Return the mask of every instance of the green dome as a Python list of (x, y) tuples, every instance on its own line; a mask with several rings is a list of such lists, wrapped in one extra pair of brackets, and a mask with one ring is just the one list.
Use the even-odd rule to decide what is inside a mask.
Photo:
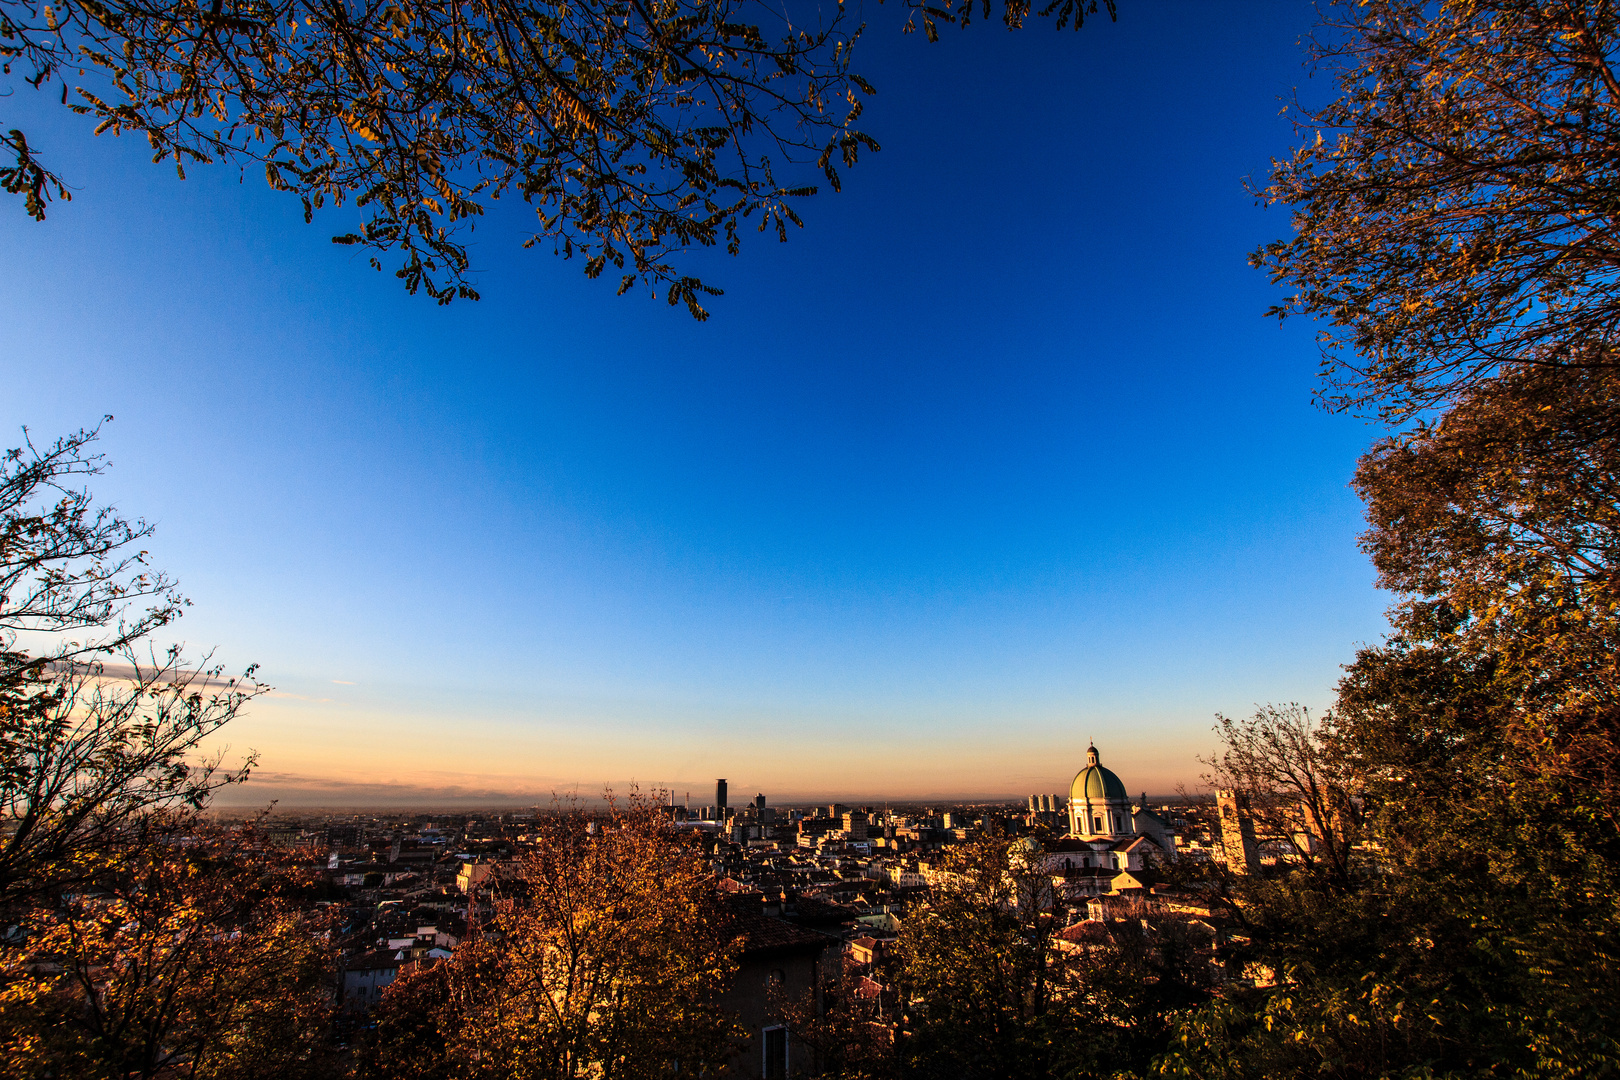
[(1129, 801), (1129, 796), (1121, 780), (1110, 770), (1099, 764), (1097, 751), (1094, 746), (1088, 749), (1088, 766), (1078, 773), (1071, 786), (1070, 800), (1079, 799)]

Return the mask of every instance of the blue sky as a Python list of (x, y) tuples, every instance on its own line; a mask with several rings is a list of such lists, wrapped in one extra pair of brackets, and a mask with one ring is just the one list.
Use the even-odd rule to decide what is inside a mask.
[(487, 800), (635, 782), (703, 793), (716, 775), (775, 797), (983, 795), (1061, 790), (1093, 738), (1133, 792), (1195, 780), (1213, 716), (1273, 700), (1326, 705), (1340, 665), (1385, 626), (1370, 567), (1354, 546), (1361, 512), (1345, 481), (1374, 429), (1313, 407), (1313, 327), (1262, 318), (1277, 293), (1244, 257), (1289, 226), (1285, 214), (1258, 208), (1241, 183), (1290, 146), (1280, 99), (1307, 81), (1298, 42), (1313, 20), (1309, 4), (1133, 4), (1077, 33), (981, 25), (932, 45), (900, 34), (895, 10), (871, 8), (861, 69), (879, 89), (862, 120), (885, 147), (801, 209), (808, 226), (784, 245), (750, 234), (739, 259), (702, 251), (687, 263), (725, 289), (709, 322), (581, 275), (580, 265), (521, 248), (522, 213), (505, 207), (481, 224), (472, 249), (483, 301), (438, 308), (327, 239), (350, 226), (340, 212), (305, 226), (299, 206), (231, 168), (193, 169), (183, 184), (132, 140), (92, 139), (41, 96), (19, 91), (7, 109), (79, 188), (44, 224), (0, 215), (8, 273), (0, 425), (49, 435), (115, 413), (103, 442), (116, 466), (98, 490), (160, 526), (151, 548), (195, 600), (183, 636), (233, 666), (257, 661), (276, 690), (230, 731), (230, 745), (263, 757), (249, 801)]

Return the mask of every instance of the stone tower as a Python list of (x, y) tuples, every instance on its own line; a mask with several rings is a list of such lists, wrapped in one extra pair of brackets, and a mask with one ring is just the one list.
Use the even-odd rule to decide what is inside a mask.
[(1258, 873), (1260, 865), (1258, 846), (1247, 799), (1233, 790), (1219, 790), (1217, 794), (1217, 807), (1221, 822), (1221, 840), (1227, 863), (1234, 872), (1246, 874)]

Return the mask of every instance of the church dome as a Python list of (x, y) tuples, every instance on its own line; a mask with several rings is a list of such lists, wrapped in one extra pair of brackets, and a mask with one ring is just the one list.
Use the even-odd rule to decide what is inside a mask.
[(1100, 765), (1097, 749), (1093, 746), (1088, 749), (1088, 765), (1077, 774), (1071, 786), (1070, 795), (1071, 800), (1112, 800), (1129, 801), (1129, 796), (1121, 780), (1110, 770)]

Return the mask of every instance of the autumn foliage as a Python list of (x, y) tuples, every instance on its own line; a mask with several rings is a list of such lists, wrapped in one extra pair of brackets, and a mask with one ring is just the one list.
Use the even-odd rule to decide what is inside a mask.
[(530, 851), (493, 886), (494, 914), (448, 961), (400, 980), (384, 997), (373, 1060), (381, 1075), (564, 1080), (587, 1077), (697, 1076), (714, 1074), (737, 1052), (739, 1032), (715, 1003), (729, 984), (739, 943), (730, 936), (715, 901), (712, 877), (700, 852), (678, 838), (650, 802), (637, 797), (599, 817), (569, 811), (544, 818)]
[(332, 960), (322, 921), (301, 894), (297, 871), (275, 856), (249, 846), (251, 833), (217, 829), (194, 819), (173, 819), (150, 824), (143, 842), (92, 873), (79, 890), (29, 914), (27, 950), (6, 950), (0, 993), (0, 1051), (19, 1077), (95, 1077), (308, 1078), (333, 1075), (329, 1028)]

